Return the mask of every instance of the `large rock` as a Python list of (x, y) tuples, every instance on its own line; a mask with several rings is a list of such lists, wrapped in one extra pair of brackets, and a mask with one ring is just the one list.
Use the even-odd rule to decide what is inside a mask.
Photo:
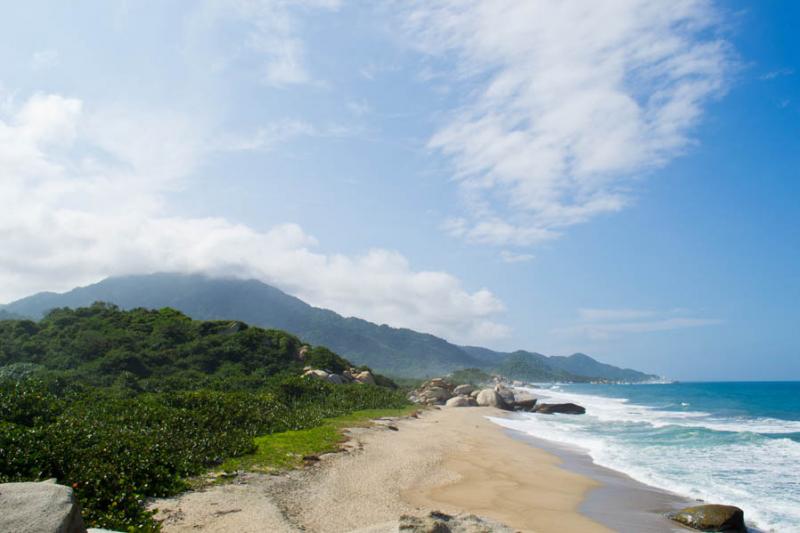
[(747, 531), (744, 520), (744, 514), (741, 508), (733, 506), (709, 504), (685, 508), (669, 515), (671, 519), (684, 525), (702, 531), (730, 531), (746, 533)]
[(534, 408), (534, 412), (544, 414), (553, 414), (557, 413), (568, 414), (585, 414), (585, 408), (573, 403), (551, 404), (542, 403), (538, 405)]
[(475, 387), (469, 384), (464, 384), (456, 386), (453, 390), (453, 394), (458, 395), (470, 395), (475, 389)]
[(79, 506), (71, 488), (50, 482), (0, 483), (0, 531), (19, 533), (85, 533), (86, 529), (81, 517)]
[(340, 385), (345, 383), (345, 381), (343, 377), (337, 374), (329, 374), (327, 377), (327, 381), (333, 384)]
[(476, 402), (478, 406), (488, 406), (503, 409), (508, 409), (508, 406), (500, 395), (493, 389), (487, 389), (480, 390), (476, 398)]
[(532, 411), (536, 405), (537, 402), (537, 398), (527, 393), (521, 392), (516, 392), (513, 407), (515, 410), (528, 411)]
[(309, 377), (327, 381), (329, 376), (329, 373), (323, 370), (317, 369), (311, 369), (306, 371), (305, 371), (303, 375)]
[(473, 401), (467, 396), (455, 396), (446, 401), (446, 407), (465, 407), (473, 405)]
[(363, 371), (353, 376), (355, 381), (360, 383), (374, 385), (376, 384), (373, 374), (369, 371)]
[(420, 395), (428, 399), (443, 402), (447, 400), (451, 397), (451, 393), (446, 389), (438, 386), (434, 386), (423, 390)]
[(509, 406), (513, 405), (515, 400), (514, 392), (510, 389), (501, 385), (496, 385), (495, 390), (500, 397), (502, 398), (504, 403)]

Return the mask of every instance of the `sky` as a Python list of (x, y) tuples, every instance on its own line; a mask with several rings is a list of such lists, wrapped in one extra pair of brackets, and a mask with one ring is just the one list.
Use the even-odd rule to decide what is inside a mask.
[(73, 3), (30, 1), (4, 7), (0, 30), (0, 303), (41, 291), (62, 291), (115, 275), (170, 271), (261, 279), (311, 303), (346, 315), (437, 334), (457, 343), (552, 354), (587, 353), (609, 363), (686, 380), (800, 379), (800, 40), (800, 5), (793, 2), (680, 0), (673, 2), (621, 0), (583, 1), (448, 0), (402, 1), (276, 0), (96, 1)]

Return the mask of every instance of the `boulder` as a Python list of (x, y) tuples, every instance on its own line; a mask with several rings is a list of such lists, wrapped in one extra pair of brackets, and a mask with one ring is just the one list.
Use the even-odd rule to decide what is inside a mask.
[(744, 514), (742, 509), (734, 506), (710, 504), (688, 507), (676, 512), (670, 514), (669, 518), (688, 527), (702, 531), (730, 531), (746, 533), (747, 531), (744, 520)]
[(463, 407), (470, 406), (471, 402), (468, 396), (461, 395), (459, 396), (455, 396), (451, 398), (444, 404), (448, 407)]
[(475, 387), (469, 384), (464, 384), (456, 386), (453, 390), (454, 395), (470, 395), (475, 389)]
[(24, 482), (20, 483), (0, 483), (0, 531), (19, 533), (86, 533), (86, 528), (81, 517), (80, 508), (71, 488), (50, 482)]
[(330, 374), (326, 377), (327, 381), (333, 384), (340, 385), (345, 383), (345, 381), (342, 376), (335, 374)]
[(363, 371), (353, 376), (354, 380), (360, 383), (374, 385), (375, 381), (374, 377), (370, 371)]
[(512, 390), (501, 385), (494, 386), (497, 393), (503, 400), (506, 405), (513, 405), (515, 400), (514, 393)]
[(532, 411), (537, 403), (537, 398), (527, 393), (521, 392), (515, 393), (515, 398), (513, 406), (514, 410), (528, 411)]
[(448, 400), (452, 396), (450, 392), (446, 389), (441, 387), (434, 386), (429, 388), (424, 389), (420, 392), (419, 396), (426, 400), (432, 401), (434, 402), (443, 403)]
[(476, 399), (479, 394), (482, 391), (475, 389), (477, 390), (472, 391), (469, 396), (474, 399)]
[(488, 388), (480, 391), (476, 398), (476, 402), (478, 406), (489, 406), (504, 409), (508, 409), (507, 405), (501, 396), (493, 389), (488, 389)]
[(329, 373), (323, 370), (315, 369), (312, 369), (305, 371), (303, 375), (306, 376), (323, 380), (327, 380), (329, 376)]
[(576, 404), (571, 403), (553, 404), (548, 404), (544, 403), (538, 405), (534, 408), (534, 412), (544, 414), (553, 414), (557, 413), (568, 414), (585, 414), (585, 408)]

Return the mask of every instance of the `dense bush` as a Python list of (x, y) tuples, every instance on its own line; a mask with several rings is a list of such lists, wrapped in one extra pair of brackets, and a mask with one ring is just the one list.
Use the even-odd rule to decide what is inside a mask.
[[(365, 385), (335, 385), (299, 376), (306, 361), (299, 359), (300, 340), (281, 331), (257, 329), (238, 322), (196, 322), (173, 310), (125, 312), (99, 303), (91, 308), (55, 310), (39, 323), (24, 320), (0, 321), (0, 362), (7, 370), (0, 373), (0, 482), (55, 478), (74, 487), (88, 525), (123, 530), (151, 531), (159, 527), (142, 505), (146, 498), (171, 494), (184, 488), (184, 479), (228, 458), (254, 451), (254, 436), (317, 426), (323, 419), (362, 409), (405, 406), (406, 400), (391, 388)], [(316, 347), (308, 351), (313, 363), (336, 371), (351, 364), (327, 349)]]

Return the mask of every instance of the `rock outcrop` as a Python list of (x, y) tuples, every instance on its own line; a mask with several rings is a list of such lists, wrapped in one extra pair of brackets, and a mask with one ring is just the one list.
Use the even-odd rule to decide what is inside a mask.
[(424, 383), (415, 391), (409, 397), (413, 402), (429, 405), (443, 405), (454, 396), (455, 385), (443, 378), (434, 378)]
[(71, 488), (48, 481), (44, 482), (0, 483), (0, 531), (19, 533), (83, 533), (87, 531), (81, 517), (80, 508)]
[(508, 409), (508, 406), (504, 400), (495, 389), (491, 389), (487, 388), (480, 391), (475, 399), (478, 406), (485, 406), (494, 407), (502, 409)]
[(514, 530), (492, 520), (468, 514), (450, 515), (433, 510), (429, 515), (421, 517), (404, 515), (399, 520), (399, 531), (407, 533), (512, 533)]
[(557, 413), (568, 414), (585, 414), (586, 411), (584, 407), (573, 403), (551, 404), (544, 403), (535, 405), (534, 412), (542, 414), (553, 414)]
[(692, 506), (670, 514), (669, 518), (688, 527), (702, 531), (729, 531), (746, 533), (747, 531), (744, 520), (744, 514), (742, 509), (734, 506), (710, 504), (704, 505)]

